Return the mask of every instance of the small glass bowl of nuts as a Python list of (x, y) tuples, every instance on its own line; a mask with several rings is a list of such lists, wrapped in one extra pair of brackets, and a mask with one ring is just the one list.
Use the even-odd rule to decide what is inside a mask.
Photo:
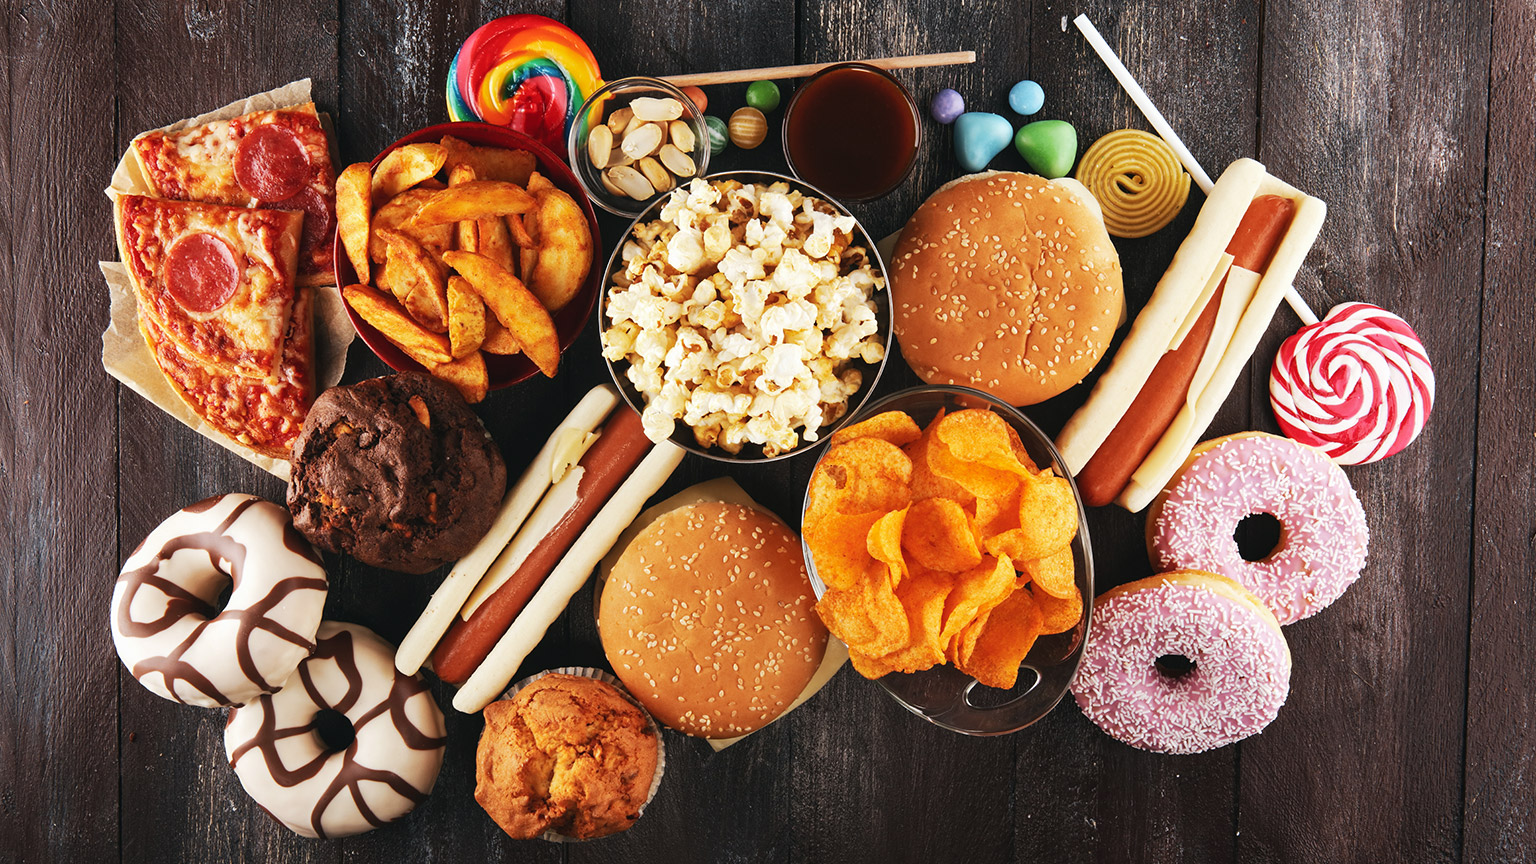
[(708, 132), (702, 111), (681, 90), (658, 78), (630, 77), (607, 83), (586, 101), (577, 116), (590, 119), (572, 125), (568, 141), (570, 165), (593, 203), (614, 214), (633, 219), (659, 196), (707, 172), (710, 152)]

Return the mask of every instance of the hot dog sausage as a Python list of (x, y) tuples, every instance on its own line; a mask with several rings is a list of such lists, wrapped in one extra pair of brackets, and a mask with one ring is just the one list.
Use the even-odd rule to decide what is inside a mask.
[(576, 502), (550, 531), (546, 539), (532, 551), (506, 583), (480, 605), (468, 620), (456, 619), (431, 655), (436, 674), (443, 680), (460, 686), (477, 668), (595, 514), (651, 448), (637, 413), (620, 405), (610, 417), (598, 438), (577, 463), (584, 471), (577, 488)]
[[(1178, 348), (1163, 355), (1129, 408), (1075, 479), (1086, 506), (1106, 506), (1118, 496), (1184, 405), (1190, 384), (1204, 354), (1213, 331), (1225, 283), (1225, 277)], [(1233, 265), (1258, 273), (1267, 268), (1294, 216), (1295, 202), (1283, 196), (1265, 195), (1252, 200), (1225, 251), (1233, 256)]]

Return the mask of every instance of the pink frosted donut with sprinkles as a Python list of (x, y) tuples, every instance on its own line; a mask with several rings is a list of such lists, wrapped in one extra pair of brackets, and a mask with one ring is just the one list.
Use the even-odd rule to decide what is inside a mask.
[[(1230, 577), (1258, 597), (1282, 624), (1292, 624), (1327, 607), (1358, 579), (1366, 563), (1369, 534), (1363, 508), (1345, 473), (1320, 451), (1288, 439), (1257, 431), (1215, 438), (1197, 446), (1148, 511), (1147, 544), (1152, 565), (1159, 570), (1200, 569)], [(1271, 514), (1280, 524), (1280, 543), (1261, 560), (1245, 560), (1234, 536), (1240, 521), (1254, 514)]]
[(1275, 717), (1288, 696), (1291, 656), (1277, 620), (1255, 596), (1233, 581), (1211, 573), (1187, 570), (1161, 574), (1110, 590), (1096, 599), (1089, 636), (1071, 692), (1084, 714), (1110, 736), (1136, 748), (1160, 753), (1191, 754), (1226, 746), (1262, 731)]

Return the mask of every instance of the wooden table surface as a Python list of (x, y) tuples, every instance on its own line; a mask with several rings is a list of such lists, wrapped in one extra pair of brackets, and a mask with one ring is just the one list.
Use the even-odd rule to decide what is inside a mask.
[[(1533, 445), (1536, 315), (1527, 286), (1536, 263), (1532, 159), (1536, 8), (1532, 1), (1272, 0), (1269, 4), (1096, 0), (1074, 7), (1044, 0), (652, 3), (588, 0), (481, 6), (476, 1), (270, 0), (233, 4), (147, 0), (105, 4), (4, 0), (0, 163), (0, 384), (0, 498), (10, 537), (0, 570), (0, 857), (4, 861), (1160, 861), (1531, 861), (1536, 854), (1536, 607)], [(282, 500), (284, 485), (181, 426), (105, 375), (99, 358), (108, 300), (95, 261), (115, 258), (105, 185), (133, 134), (305, 76), (336, 121), (344, 161), (365, 160), (401, 134), (444, 119), (443, 78), (457, 44), (479, 23), (518, 10), (566, 19), (590, 43), (609, 78), (963, 49), (977, 51), (976, 65), (899, 73), (920, 100), (954, 86), (974, 109), (1006, 113), (1006, 90), (1021, 77), (1044, 84), (1047, 117), (1074, 122), (1084, 145), (1111, 129), (1146, 124), (1066, 18), (1087, 11), (1211, 172), (1244, 155), (1329, 203), (1329, 217), (1298, 283), (1316, 310), (1355, 298), (1396, 310), (1416, 327), (1435, 365), (1438, 404), (1421, 439), (1384, 463), (1346, 469), (1365, 505), (1372, 541), (1365, 576), (1331, 609), (1285, 629), (1295, 661), (1288, 704), (1263, 735), (1215, 752), (1181, 758), (1137, 752), (1101, 734), (1069, 700), (1036, 726), (1006, 738), (970, 739), (926, 724), (848, 669), (790, 718), (722, 754), (669, 732), (666, 782), (642, 821), (620, 838), (566, 846), (508, 840), (471, 800), (479, 718), (450, 710), (447, 760), (432, 796), (403, 822), (333, 843), (299, 839), (263, 815), (224, 763), (223, 712), (176, 706), (139, 687), (115, 657), (107, 624), (108, 597), (124, 557), (168, 513), (211, 494), (243, 490)], [(517, 471), (581, 392), (605, 377), (591, 325), (557, 376), (494, 394), (479, 411)], [(331, 559), (330, 615), (401, 638), (436, 583)], [(885, 199), (853, 208), (877, 236), (893, 231), (933, 188), (958, 174), (947, 129), (925, 121), (921, 160), (907, 184)], [(1268, 363), (1298, 322), (1284, 307), (1210, 432), (1275, 429), (1266, 394)], [(1090, 515), (1100, 589), (1149, 575), (1140, 517), (1109, 508)], [(1143, 304), (1195, 214), (1198, 192), (1174, 226), (1150, 239), (1119, 243), (1132, 309)], [(524, 668), (603, 663), (585, 591)], [(731, 472), (763, 503), (794, 518), (813, 458)], [(1027, 413), (1052, 432), (1085, 396), (1082, 386)], [(782, 166), (773, 144), (718, 160), (718, 168)], [(667, 490), (722, 474), (721, 465), (689, 458)], [(357, 342), (347, 380), (382, 374), (384, 368)], [(712, 114), (743, 105), (744, 86), (710, 88)], [(888, 393), (916, 380), (896, 357), (880, 387)], [(601, 226), (610, 244), (623, 224), (608, 218)], [(1010, 150), (996, 165), (1022, 167)]]

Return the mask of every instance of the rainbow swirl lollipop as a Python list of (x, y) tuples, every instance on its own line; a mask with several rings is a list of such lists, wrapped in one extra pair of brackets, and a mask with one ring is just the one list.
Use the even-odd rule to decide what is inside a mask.
[(454, 121), (481, 121), (510, 128), (533, 137), (558, 154), (564, 154), (566, 137), (583, 102), (602, 85), (598, 63), (585, 42), (564, 24), (537, 14), (516, 14), (495, 19), (474, 31), (458, 50), (447, 77), (447, 98), (449, 114)]
[(1319, 448), (1337, 464), (1365, 464), (1395, 454), (1418, 436), (1426, 422), (1434, 401), (1434, 375), (1428, 356), (1414, 331), (1403, 319), (1371, 304), (1352, 302), (1335, 306), (1322, 321), (1302, 328), (1282, 344), (1273, 363), (1270, 381), (1271, 404), (1282, 431), (1292, 439)]

